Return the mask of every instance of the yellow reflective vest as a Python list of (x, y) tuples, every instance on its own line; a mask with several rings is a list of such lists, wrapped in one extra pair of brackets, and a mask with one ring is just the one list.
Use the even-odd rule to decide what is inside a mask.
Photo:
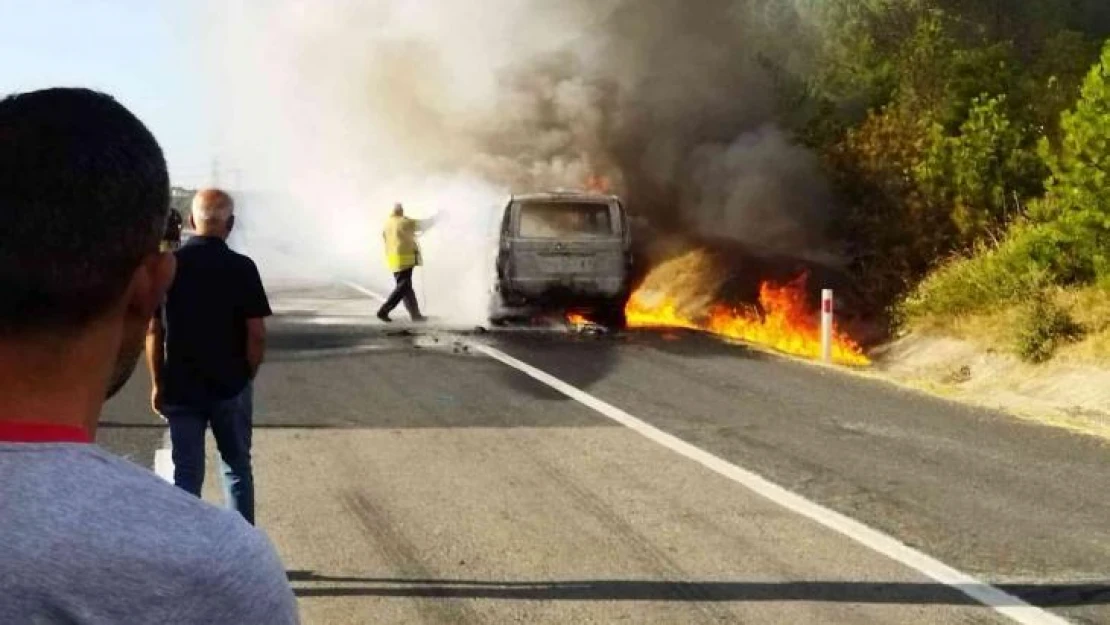
[(392, 216), (387, 220), (383, 233), (387, 265), (391, 272), (397, 272), (421, 265), (421, 259), (419, 247), (416, 237), (419, 226), (418, 221), (402, 216)]

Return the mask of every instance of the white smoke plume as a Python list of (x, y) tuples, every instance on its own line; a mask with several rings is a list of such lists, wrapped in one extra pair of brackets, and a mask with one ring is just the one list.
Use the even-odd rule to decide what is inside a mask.
[(582, 187), (590, 176), (604, 176), (632, 209), (663, 227), (722, 236), (776, 250), (818, 247), (829, 200), (814, 159), (775, 128), (776, 104), (765, 60), (789, 72), (805, 63), (807, 26), (795, 3), (782, 0), (566, 0), (420, 0), (285, 0), (226, 2), (213, 0), (200, 17), (205, 31), (202, 43), (218, 114), (222, 161), (242, 170), (242, 241), (275, 278), (349, 277), (389, 288), (380, 247), (380, 227), (394, 201), (402, 201), (412, 216), (441, 215), (441, 221), (425, 238), (424, 292), (431, 313), (469, 322), (484, 318), (496, 214), (510, 193), (557, 187)]

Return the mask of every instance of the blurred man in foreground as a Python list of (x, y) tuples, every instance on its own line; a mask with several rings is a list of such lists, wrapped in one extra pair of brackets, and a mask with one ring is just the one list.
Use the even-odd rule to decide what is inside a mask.
[(426, 319), (421, 313), (413, 285), (413, 273), (415, 268), (423, 264), (417, 236), (434, 225), (436, 217), (423, 220), (412, 219), (405, 216), (402, 204), (395, 204), (383, 230), (387, 266), (394, 276), (397, 285), (377, 313), (378, 318), (387, 323), (392, 321), (389, 314), (402, 302), (413, 321), (421, 322)]
[(103, 625), (134, 624), (297, 623), (296, 606), (282, 566), (267, 538), (233, 514), (208, 505), (168, 485), (150, 471), (92, 445), (103, 403), (127, 382), (140, 355), (146, 328), (174, 275), (174, 257), (157, 249), (166, 224), (169, 199), (168, 175), (161, 149), (142, 123), (110, 97), (83, 89), (53, 89), (13, 96), (0, 101), (0, 623)]
[(272, 313), (257, 269), (252, 259), (231, 250), (225, 243), (235, 224), (233, 199), (225, 192), (217, 189), (202, 189), (193, 198), (190, 220), (196, 235), (176, 251), (177, 276), (166, 297), (164, 312), (151, 322), (147, 353), (153, 388), (152, 407), (170, 422), (175, 485), (200, 498), (205, 472), (205, 433), (210, 425), (222, 460), (225, 500), (250, 523), (254, 523), (254, 483), (251, 462), (252, 420), (252, 383), (261, 365), (265, 344), (264, 318)]

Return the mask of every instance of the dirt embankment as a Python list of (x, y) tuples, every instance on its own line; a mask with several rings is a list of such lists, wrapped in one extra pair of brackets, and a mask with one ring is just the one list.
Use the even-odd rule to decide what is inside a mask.
[(1110, 369), (1080, 361), (1061, 359), (1038, 365), (1024, 363), (1016, 356), (1001, 350), (986, 348), (974, 342), (928, 332), (913, 332), (873, 351), (873, 373), (880, 377), (966, 403), (1005, 411), (1020, 417), (1110, 439)]

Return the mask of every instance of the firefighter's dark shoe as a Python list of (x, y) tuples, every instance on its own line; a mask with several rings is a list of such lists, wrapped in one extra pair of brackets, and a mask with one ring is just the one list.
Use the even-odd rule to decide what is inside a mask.
[(426, 323), (428, 319), (426, 316), (418, 314), (412, 317), (412, 321), (415, 323)]
[(392, 319), (386, 313), (382, 311), (378, 311), (376, 316), (380, 320), (385, 323), (391, 323)]

